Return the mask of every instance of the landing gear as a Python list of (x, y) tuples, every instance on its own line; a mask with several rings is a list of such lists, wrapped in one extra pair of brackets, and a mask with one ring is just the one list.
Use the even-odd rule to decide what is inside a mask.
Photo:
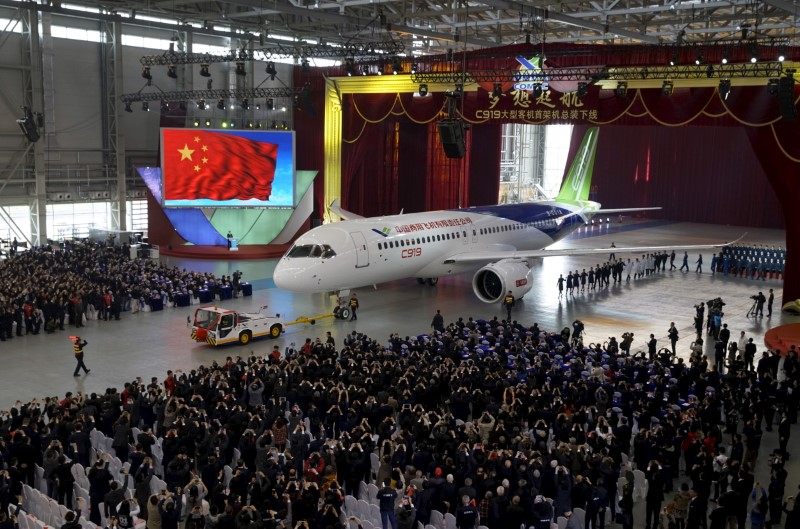
[(420, 285), (428, 284), (430, 286), (435, 286), (438, 282), (439, 278), (438, 277), (432, 278), (423, 278), (419, 277), (415, 279), (417, 279), (417, 283)]

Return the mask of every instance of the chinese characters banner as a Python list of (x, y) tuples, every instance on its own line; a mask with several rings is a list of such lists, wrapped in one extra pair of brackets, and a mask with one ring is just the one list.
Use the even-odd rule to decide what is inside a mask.
[(547, 89), (527, 90), (513, 88), (499, 94), (489, 91), (479, 89), (474, 97), (474, 104), (464, 109), (464, 118), (471, 122), (510, 122), (514, 121), (539, 124), (556, 123), (595, 122), (598, 118), (598, 89), (587, 88), (586, 93), (581, 95), (576, 91), (562, 93), (548, 87)]

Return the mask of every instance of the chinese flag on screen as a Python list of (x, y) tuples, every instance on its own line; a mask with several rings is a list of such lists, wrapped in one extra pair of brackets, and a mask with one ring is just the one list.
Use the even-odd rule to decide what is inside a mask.
[(272, 183), (274, 179), (278, 145), (260, 142), (237, 136), (215, 132), (194, 130), (164, 130), (163, 135), (164, 200), (183, 200), (206, 199), (217, 200), (248, 199), (269, 200)]

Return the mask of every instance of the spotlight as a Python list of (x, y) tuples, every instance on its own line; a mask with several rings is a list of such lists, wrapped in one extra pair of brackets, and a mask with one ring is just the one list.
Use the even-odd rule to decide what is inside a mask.
[(267, 63), (266, 69), (266, 73), (268, 74), (270, 80), (275, 80), (275, 77), (277, 73), (275, 66), (275, 64), (272, 60)]
[(145, 101), (143, 102), (142, 103), (142, 110), (145, 111), (149, 112), (149, 102)]
[(494, 83), (492, 93), (493, 97), (498, 98), (502, 96), (503, 95), (502, 84), (500, 83)]
[(704, 58), (702, 53), (698, 53), (696, 57), (695, 62), (696, 65), (700, 65), (703, 61), (703, 57)]
[(237, 61), (236, 63), (235, 74), (239, 76), (245, 76), (246, 74), (245, 63), (241, 61)]
[(223, 99), (219, 99), (217, 103), (217, 108), (220, 110), (224, 110), (225, 108), (225, 103)]
[(344, 64), (344, 68), (347, 75), (348, 76), (353, 76), (356, 70), (354, 60), (355, 59), (347, 57), (349, 58), (345, 58)]
[(303, 58), (301, 61), (301, 70), (303, 73), (307, 73), (310, 71), (310, 67), (309, 62), (307, 58)]
[(246, 98), (242, 100), (240, 104), (242, 109), (245, 110), (249, 110), (250, 107), (249, 100)]
[(288, 123), (285, 121), (283, 121), (281, 125), (282, 130), (288, 130), (289, 128)]
[(392, 66), (391, 64), (393, 74), (396, 75), (403, 72), (403, 67), (399, 59), (400, 58), (395, 57), (392, 61)]
[(412, 63), (411, 68), (411, 74), (417, 74), (418, 70), (418, 64), (416, 63)]
[(152, 80), (152, 76), (151, 74), (150, 67), (148, 66), (144, 66), (142, 70), (142, 74), (141, 74), (143, 78), (148, 80)]
[(270, 125), (270, 128), (275, 129), (277, 129), (277, 122), (274, 120), (273, 120)]
[(728, 64), (728, 51), (726, 50), (723, 54), (723, 56), (721, 62), (723, 64)]
[(169, 113), (170, 109), (168, 104), (167, 102), (162, 100), (160, 108), (162, 113)]
[(419, 85), (419, 95), (424, 97), (424, 96), (428, 95), (428, 85), (424, 83), (423, 83)]
[(209, 71), (209, 64), (200, 64), (200, 76), (206, 77), (210, 77), (211, 75)]
[(720, 79), (718, 89), (720, 96), (723, 100), (727, 100), (729, 94), (731, 89), (731, 81), (728, 79)]
[(255, 109), (257, 110), (261, 110), (261, 105), (260, 103), (256, 103)]
[(248, 124), (248, 128), (253, 129), (254, 127), (254, 123), (253, 121), (249, 121)]
[(769, 95), (774, 96), (778, 95), (779, 87), (779, 79), (775, 78), (773, 78), (768, 80), (768, 84), (767, 87)]
[(270, 111), (274, 109), (274, 102), (273, 98), (268, 98), (266, 101), (266, 106), (267, 110), (271, 110)]
[(207, 108), (207, 104), (205, 100), (203, 99), (199, 99), (196, 104), (199, 110), (204, 110)]
[(543, 88), (542, 83), (535, 83), (533, 89), (533, 94), (535, 98), (537, 98), (541, 96), (543, 92)]
[(229, 122), (229, 128), (235, 128), (236, 124), (235, 125), (235, 120), (234, 122), (233, 120)]
[(671, 65), (669, 66), (675, 66), (677, 65), (679, 61), (679, 57), (677, 52), (676, 52), (674, 53), (673, 53), (669, 64)]
[(616, 95), (620, 97), (626, 97), (627, 95), (628, 86), (627, 82), (618, 82), (618, 84), (616, 90)]
[(228, 128), (228, 122), (226, 121), (222, 121), (221, 126), (223, 128)]
[(206, 127), (210, 127), (211, 125), (211, 121), (207, 119), (206, 121), (205, 119), (205, 125)]
[(759, 61), (758, 53), (758, 49), (755, 45), (751, 48), (750, 61), (751, 63), (755, 63)]
[(124, 110), (127, 112), (131, 113), (132, 112), (131, 103), (129, 102), (125, 102), (125, 106)]
[(193, 123), (194, 127), (199, 127), (200, 124), (199, 120), (195, 119)]
[(784, 62), (786, 59), (785, 49), (780, 49), (779, 52), (777, 60), (780, 62)]
[(365, 76), (369, 74), (369, 67), (365, 65), (363, 66), (362, 67), (362, 71), (361, 69), (362, 76)]
[(662, 86), (662, 95), (669, 97), (673, 94), (674, 86), (673, 82), (669, 80), (664, 80)]
[(707, 78), (711, 78), (714, 74), (714, 67), (710, 64), (709, 64), (706, 69), (706, 74)]
[(588, 84), (584, 82), (579, 82), (577, 86), (577, 97), (582, 98), (586, 96), (588, 92)]
[(261, 129), (262, 127), (262, 121), (261, 123), (260, 121), (256, 123), (256, 127), (257, 129)]
[(177, 79), (177, 70), (175, 65), (172, 64), (168, 66), (167, 74), (169, 78)]

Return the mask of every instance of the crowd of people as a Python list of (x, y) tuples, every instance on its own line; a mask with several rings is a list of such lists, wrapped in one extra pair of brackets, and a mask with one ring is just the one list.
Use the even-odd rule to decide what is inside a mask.
[[(631, 351), (630, 342), (583, 343), (580, 324), (556, 333), (506, 320), (458, 319), (429, 334), (380, 340), (352, 331), (338, 348), (333, 338), (262, 357), (228, 357), (226, 361), (145, 381), (138, 379), (104, 391), (43, 398), (0, 413), (0, 511), (17, 502), (23, 483), (33, 484), (35, 465), (43, 466), (50, 494), (73, 510), (71, 464), (80, 463), (89, 471), (90, 520), (100, 524), (99, 504), (103, 502), (114, 527), (127, 527), (133, 515), (146, 519), (147, 529), (176, 529), (182, 519), (187, 529), (340, 528), (359, 524), (341, 514), (348, 494), (365, 500), (361, 483), (376, 483), (383, 527), (409, 528), (430, 523), (434, 511), (454, 514), (458, 529), (533, 527), (547, 529), (559, 517), (584, 509), (587, 528), (604, 527), (606, 516), (624, 528), (683, 529), (779, 526), (798, 527), (799, 506), (786, 488), (788, 444), (800, 403), (800, 368), (796, 351), (790, 350), (782, 364), (771, 362), (759, 367), (733, 363), (724, 374), (696, 350), (687, 362), (665, 347), (653, 353)], [(93, 459), (90, 436), (95, 428), (110, 438), (117, 458), (131, 465), (124, 480), (133, 482), (134, 500), (125, 500), (124, 487), (108, 473), (108, 457)], [(638, 470), (646, 481), (644, 520), (634, 518)], [(764, 431), (778, 430), (780, 448), (769, 454), (761, 450)], [(157, 471), (166, 483), (166, 492), (151, 495), (150, 481)], [(769, 482), (755, 483), (754, 471), (769, 474)], [(224, 465), (233, 469), (227, 480)]]
[(712, 262), (712, 272), (719, 272), (726, 276), (731, 275), (753, 279), (784, 278), (786, 250), (780, 247), (757, 245), (732, 245), (723, 248), (718, 258)]
[(86, 319), (119, 320), (122, 312), (148, 310), (155, 299), (164, 306), (175, 301), (178, 294), (187, 294), (195, 298), (201, 288), (208, 288), (215, 293), (222, 285), (230, 285), (236, 291), (241, 275), (216, 277), (212, 274), (190, 271), (167, 266), (151, 259), (130, 259), (129, 247), (108, 245), (88, 240), (83, 242), (66, 241), (59, 246), (40, 246), (24, 252), (19, 252), (0, 262), (0, 342), (18, 336), (64, 330), (66, 325), (82, 327)]

